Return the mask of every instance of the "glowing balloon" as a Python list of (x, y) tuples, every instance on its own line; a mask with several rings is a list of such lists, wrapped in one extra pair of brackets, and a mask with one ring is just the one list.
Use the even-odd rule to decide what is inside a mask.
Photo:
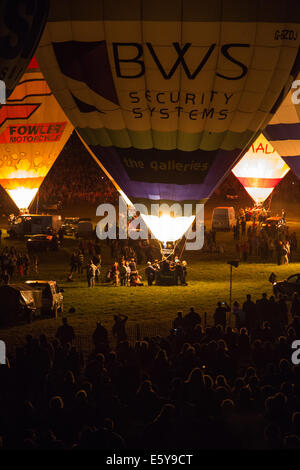
[(25, 71), (39, 42), (47, 18), (48, 10), (48, 0), (0, 0), (0, 80), (4, 80), (6, 87), (6, 97), (9, 97)]
[(232, 171), (248, 193), (256, 203), (263, 203), (269, 196), (275, 187), (288, 172), (289, 168), (282, 158), (278, 154), (262, 134), (261, 134), (247, 152), (233, 169)]
[[(48, 20), (37, 53), (38, 60), (50, 86), (69, 118), (99, 164), (104, 167), (118, 188), (122, 189), (132, 203), (144, 203), (149, 207), (151, 203), (186, 203), (205, 202), (241, 155), (261, 131), (262, 127), (271, 117), (272, 108), (299, 69), (300, 9), (294, 1), (245, 1), (141, 0), (126, 2), (122, 0), (91, 0), (87, 2), (51, 0)], [(288, 30), (288, 40), (284, 35)]]
[(73, 129), (65, 114), (57, 102), (39, 68), (37, 61), (33, 59), (24, 75), (5, 105), (0, 107), (0, 183), (8, 193), (19, 208), (28, 208), (48, 172), (63, 148)]
[(269, 140), (298, 178), (300, 179), (300, 74), (299, 74), (293, 88), (290, 91), (265, 130), (264, 133)]

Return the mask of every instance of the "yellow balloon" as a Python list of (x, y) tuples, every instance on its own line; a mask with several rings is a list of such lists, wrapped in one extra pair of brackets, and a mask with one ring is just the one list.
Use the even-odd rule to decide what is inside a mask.
[(37, 61), (33, 59), (24, 75), (5, 105), (0, 108), (0, 183), (8, 193), (19, 208), (28, 208), (44, 179), (73, 131), (73, 127), (57, 102), (38, 66)]

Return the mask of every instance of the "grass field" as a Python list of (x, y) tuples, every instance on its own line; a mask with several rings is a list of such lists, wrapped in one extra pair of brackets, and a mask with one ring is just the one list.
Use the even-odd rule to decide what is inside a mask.
[[(123, 313), (129, 316), (128, 325), (134, 325), (138, 323), (159, 326), (165, 331), (169, 329), (171, 322), (179, 309), (185, 313), (192, 305), (201, 315), (206, 311), (209, 324), (218, 300), (229, 302), (229, 278), (230, 268), (226, 261), (237, 257), (232, 233), (217, 233), (217, 242), (222, 244), (224, 248), (224, 254), (210, 254), (202, 252), (185, 252), (184, 257), (188, 262), (188, 287), (176, 286), (169, 287), (159, 286), (130, 288), (126, 287), (115, 287), (102, 283), (91, 289), (87, 288), (87, 283), (84, 275), (80, 276), (76, 274), (72, 283), (66, 281), (69, 265), (70, 254), (77, 243), (74, 239), (69, 238), (65, 240), (65, 246), (58, 252), (40, 254), (40, 264), (39, 275), (28, 276), (43, 279), (55, 279), (64, 290), (64, 314), (69, 317), (69, 321), (75, 329), (76, 335), (91, 335), (97, 320), (102, 320), (105, 326), (111, 328), (114, 314)], [(271, 295), (272, 287), (268, 280), (269, 275), (273, 270), (277, 275), (278, 279), (283, 279), (296, 272), (300, 272), (300, 249), (294, 261), (288, 265), (278, 266), (274, 263), (264, 264), (256, 260), (245, 263), (241, 262), (238, 268), (233, 268), (233, 284), (232, 299), (243, 302), (248, 292), (255, 298), (260, 297), (263, 291)], [(37, 335), (44, 333), (53, 337), (62, 319), (39, 319), (31, 324), (21, 325), (0, 330), (0, 338), (6, 341), (9, 348), (21, 341), (27, 333)], [(104, 248), (103, 265), (103, 275), (111, 263), (106, 248)], [(300, 236), (300, 225), (295, 219), (287, 221), (291, 230), (295, 230)], [(14, 245), (19, 249), (24, 249), (24, 243), (4, 239), (3, 244)], [(70, 307), (75, 307), (75, 313), (68, 314)]]

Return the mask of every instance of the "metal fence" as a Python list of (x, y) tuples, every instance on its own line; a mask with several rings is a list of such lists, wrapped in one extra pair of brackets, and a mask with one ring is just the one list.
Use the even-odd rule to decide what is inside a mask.
[[(171, 322), (153, 325), (147, 323), (143, 324), (139, 323), (128, 325), (126, 328), (127, 339), (131, 346), (134, 346), (135, 342), (143, 339), (146, 337), (150, 337), (167, 335), (172, 327)], [(79, 351), (80, 351), (85, 359), (93, 352), (94, 346), (92, 338), (92, 334), (80, 335), (77, 334), (73, 342), (73, 346)], [(8, 357), (15, 358), (16, 348), (24, 345), (24, 337), (16, 337), (14, 343), (9, 345), (7, 350)], [(116, 340), (109, 329), (108, 334), (109, 343), (112, 350), (116, 347)], [(50, 336), (45, 333), (51, 342), (55, 337)]]

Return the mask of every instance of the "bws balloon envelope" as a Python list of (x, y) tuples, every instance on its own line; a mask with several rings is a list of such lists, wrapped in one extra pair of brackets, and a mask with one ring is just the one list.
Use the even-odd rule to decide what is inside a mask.
[[(299, 67), (300, 14), (299, 5), (292, 1), (228, 1), (214, 0), (207, 2), (187, 0), (146, 1), (92, 0), (86, 3), (76, 0), (71, 2), (51, 0), (49, 18), (37, 54), (38, 60), (50, 86), (69, 118), (99, 164), (104, 167), (114, 182), (128, 197), (132, 203), (142, 202), (149, 207), (151, 203), (186, 203), (205, 202), (245, 150), (259, 134), (272, 115), (273, 106), (278, 106), (284, 89), (290, 85)], [(286, 29), (292, 32), (286, 39), (283, 33)]]

